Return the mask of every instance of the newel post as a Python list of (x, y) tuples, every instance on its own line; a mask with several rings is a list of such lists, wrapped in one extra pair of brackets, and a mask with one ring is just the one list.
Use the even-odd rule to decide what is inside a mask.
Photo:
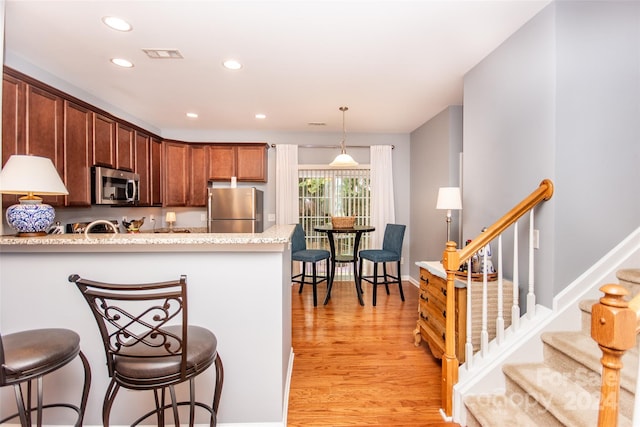
[(620, 285), (608, 284), (599, 288), (605, 295), (592, 307), (591, 322), (591, 336), (598, 344), (603, 354), (601, 359), (602, 367), (602, 381), (598, 422), (598, 426), (616, 426), (619, 406), (620, 372), (622, 365), (621, 359), (625, 352), (635, 346), (636, 336), (636, 313), (629, 308), (629, 304), (624, 298), (628, 295), (628, 291)]
[(455, 353), (455, 273), (458, 269), (460, 265), (460, 259), (459, 254), (456, 249), (456, 242), (452, 241), (448, 241), (443, 255), (443, 259), (442, 263), (447, 275), (446, 311), (447, 315), (445, 321), (445, 351), (442, 357), (442, 405), (445, 413), (449, 418), (452, 414), (453, 404), (453, 387), (458, 381), (458, 372), (459, 362)]

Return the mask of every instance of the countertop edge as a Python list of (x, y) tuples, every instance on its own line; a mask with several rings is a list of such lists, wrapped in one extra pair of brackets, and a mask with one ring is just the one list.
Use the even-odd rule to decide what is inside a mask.
[(294, 225), (275, 225), (261, 233), (167, 233), (155, 234), (151, 233), (129, 234), (90, 234), (88, 238), (83, 234), (68, 234), (21, 238), (16, 236), (0, 236), (0, 253), (27, 252), (72, 252), (83, 251), (98, 252), (105, 251), (112, 252), (124, 250), (134, 252), (156, 251), (160, 252), (183, 251), (194, 251), (217, 252), (225, 251), (238, 252), (256, 251), (260, 252), (281, 251), (287, 247), (294, 229)]

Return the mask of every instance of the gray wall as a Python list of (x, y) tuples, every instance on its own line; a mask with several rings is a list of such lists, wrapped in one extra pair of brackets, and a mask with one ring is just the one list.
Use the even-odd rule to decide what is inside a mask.
[[(411, 236), (410, 255), (410, 273), (413, 278), (419, 278), (419, 268), (414, 264), (419, 261), (429, 261), (441, 259), (446, 240), (446, 211), (435, 210), (439, 186), (460, 186), (460, 154), (462, 150), (462, 106), (451, 106), (446, 109), (411, 133), (411, 215), (410, 226)], [(452, 211), (451, 238), (460, 245), (460, 211)], [(440, 159), (449, 159), (441, 162)]]
[[(464, 166), (463, 227), (466, 238), (471, 238), (484, 226), (492, 223), (537, 186), (543, 178), (551, 178), (555, 184), (554, 198), (537, 209), (536, 227), (541, 230), (535, 277), (539, 302), (550, 307), (552, 297), (640, 225), (640, 200), (636, 194), (640, 179), (640, 101), (640, 24), (640, 2), (553, 2), (466, 75), (464, 89)], [(522, 243), (526, 243), (528, 220), (523, 220), (520, 231)], [(521, 287), (526, 287), (527, 267), (520, 269)], [(523, 262), (527, 255), (521, 250)]]

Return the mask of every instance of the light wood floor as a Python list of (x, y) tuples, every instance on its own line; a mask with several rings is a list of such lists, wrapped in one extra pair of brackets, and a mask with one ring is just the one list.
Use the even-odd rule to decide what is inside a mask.
[(417, 318), (417, 288), (408, 282), (404, 282), (405, 302), (401, 302), (396, 285), (390, 287), (391, 295), (387, 296), (383, 287), (378, 287), (377, 307), (371, 306), (371, 285), (364, 285), (365, 307), (359, 306), (353, 282), (335, 282), (331, 299), (326, 306), (322, 305), (326, 289), (324, 283), (318, 287), (318, 308), (313, 307), (311, 286), (305, 286), (302, 294), (298, 294), (298, 285), (292, 286), (292, 341), (295, 354), (289, 401), (288, 427), (333, 426), (372, 426), (405, 427), (433, 426), (443, 421), (439, 413), (441, 363), (432, 356), (423, 343), (420, 347), (414, 347), (413, 332)]

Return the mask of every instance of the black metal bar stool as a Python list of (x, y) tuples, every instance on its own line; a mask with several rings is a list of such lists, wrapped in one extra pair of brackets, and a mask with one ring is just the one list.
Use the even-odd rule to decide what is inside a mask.
[[(158, 427), (165, 424), (165, 411), (171, 409), (176, 427), (180, 425), (178, 406), (189, 406), (189, 425), (193, 427), (196, 407), (205, 409), (210, 415), (210, 425), (214, 426), (217, 421), (217, 414), (223, 383), (223, 368), (221, 359), (218, 353), (216, 336), (206, 328), (188, 324), (187, 284), (185, 275), (176, 280), (142, 284), (110, 284), (83, 279), (75, 274), (69, 277), (69, 281), (75, 283), (91, 309), (101, 334), (106, 355), (108, 372), (111, 379), (103, 401), (103, 426), (109, 426), (110, 412), (116, 396), (121, 387), (132, 390), (150, 390), (154, 392), (155, 408), (140, 416), (130, 425), (136, 425), (155, 414)], [(195, 377), (204, 372), (215, 363), (215, 388), (211, 405), (195, 401)], [(177, 401), (174, 386), (189, 381), (189, 401)], [(168, 388), (171, 402), (165, 404), (165, 396)]]
[[(38, 426), (42, 426), (43, 409), (58, 407), (70, 408), (78, 414), (75, 426), (82, 426), (91, 380), (91, 373), (89, 364), (84, 354), (80, 350), (80, 337), (73, 331), (65, 329), (36, 329), (0, 336), (0, 387), (14, 385), (16, 401), (18, 412), (0, 420), (1, 424), (18, 416), (23, 427), (32, 426), (32, 412), (36, 411), (36, 422)], [(79, 406), (69, 403), (61, 403), (43, 404), (43, 377), (48, 374), (61, 368), (74, 360), (79, 355), (84, 368), (84, 380), (83, 389)], [(37, 406), (32, 408), (32, 383), (35, 379), (37, 386)], [(27, 387), (26, 400), (22, 389), (25, 383)]]

